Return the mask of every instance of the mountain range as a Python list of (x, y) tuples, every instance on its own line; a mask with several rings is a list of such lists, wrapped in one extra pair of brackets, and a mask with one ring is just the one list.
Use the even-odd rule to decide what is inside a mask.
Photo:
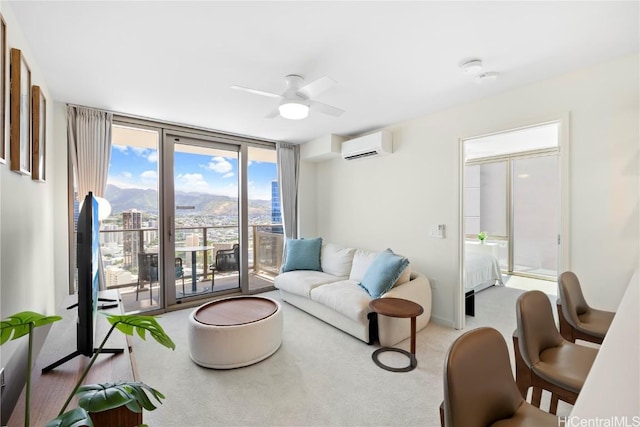
[[(106, 189), (105, 197), (111, 204), (113, 214), (133, 209), (143, 212), (158, 214), (158, 191), (149, 189), (123, 188), (109, 184)], [(178, 209), (189, 209), (189, 212), (205, 213), (224, 216), (232, 216), (238, 214), (238, 199), (232, 197), (193, 192), (179, 192), (175, 193), (175, 203)], [(249, 200), (249, 216), (271, 216), (271, 200)]]

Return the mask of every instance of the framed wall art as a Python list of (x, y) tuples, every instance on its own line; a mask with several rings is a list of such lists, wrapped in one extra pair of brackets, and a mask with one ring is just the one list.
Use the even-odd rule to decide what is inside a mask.
[(10, 156), (11, 170), (23, 174), (29, 175), (31, 171), (31, 96), (30, 92), (31, 86), (31, 73), (28, 65), (24, 57), (19, 49), (12, 48), (10, 55)]
[(39, 86), (34, 85), (32, 88), (32, 118), (33, 122), (32, 133), (32, 179), (39, 182), (45, 182), (46, 176), (46, 99)]
[(6, 163), (6, 125), (5, 127), (6, 119), (6, 74), (6, 24), (1, 14), (0, 15), (0, 94), (0, 163)]

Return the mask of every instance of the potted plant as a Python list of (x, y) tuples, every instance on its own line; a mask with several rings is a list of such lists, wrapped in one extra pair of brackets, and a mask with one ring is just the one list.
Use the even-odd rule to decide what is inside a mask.
[(484, 244), (485, 240), (487, 237), (487, 232), (485, 231), (481, 231), (477, 236), (480, 241), (481, 244)]
[[(152, 316), (130, 315), (106, 315), (111, 327), (79, 379), (56, 418), (48, 423), (47, 427), (63, 427), (94, 426), (89, 412), (99, 412), (124, 406), (134, 412), (142, 412), (143, 409), (154, 410), (156, 407), (146, 393), (150, 393), (160, 404), (165, 395), (141, 382), (122, 381), (114, 383), (95, 384), (80, 386), (85, 378), (111, 334), (116, 329), (128, 335), (133, 335), (134, 331), (144, 340), (147, 332), (159, 343), (168, 348), (175, 349), (175, 344)], [(10, 339), (16, 339), (27, 334), (29, 335), (27, 386), (25, 406), (25, 426), (29, 427), (29, 414), (30, 382), (32, 363), (32, 334), (33, 328), (60, 320), (60, 316), (52, 316), (48, 317), (32, 312), (21, 312), (8, 318), (0, 323), (0, 345)], [(78, 404), (80, 407), (66, 411), (71, 400), (76, 393), (79, 398)]]
[(30, 394), (33, 338), (33, 330), (37, 327), (46, 325), (62, 319), (60, 316), (45, 316), (41, 314), (29, 311), (25, 311), (13, 315), (4, 320), (0, 321), (0, 346), (10, 340), (14, 340), (28, 334), (28, 354), (26, 380), (25, 403), (25, 427), (29, 427), (30, 411)]

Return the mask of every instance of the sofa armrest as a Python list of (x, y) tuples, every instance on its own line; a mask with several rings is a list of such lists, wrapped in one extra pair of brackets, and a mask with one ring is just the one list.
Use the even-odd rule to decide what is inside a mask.
[[(432, 298), (430, 283), (426, 276), (417, 272), (412, 272), (410, 281), (395, 287), (386, 293), (382, 295), (382, 298), (390, 297), (406, 299), (422, 305), (424, 311), (422, 315), (418, 316), (416, 320), (416, 331), (423, 329), (430, 322)], [(382, 315), (378, 315), (378, 329), (379, 341), (381, 346), (392, 346), (405, 339), (410, 338), (410, 319), (404, 318), (394, 318)]]

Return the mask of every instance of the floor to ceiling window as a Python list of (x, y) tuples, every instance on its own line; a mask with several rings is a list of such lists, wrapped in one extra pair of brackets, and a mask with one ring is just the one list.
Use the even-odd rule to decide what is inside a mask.
[[(232, 292), (255, 293), (273, 288), (273, 279), (280, 267), (283, 241), (277, 187), (277, 164), (274, 144), (201, 131), (194, 133), (185, 128), (170, 126), (168, 130), (160, 124), (134, 119), (120, 118), (114, 121), (110, 164), (105, 198), (111, 205), (111, 214), (101, 222), (101, 241), (106, 285), (107, 289), (119, 289), (126, 312), (161, 311), (173, 305)], [(77, 215), (78, 203), (74, 202), (74, 219)]]

